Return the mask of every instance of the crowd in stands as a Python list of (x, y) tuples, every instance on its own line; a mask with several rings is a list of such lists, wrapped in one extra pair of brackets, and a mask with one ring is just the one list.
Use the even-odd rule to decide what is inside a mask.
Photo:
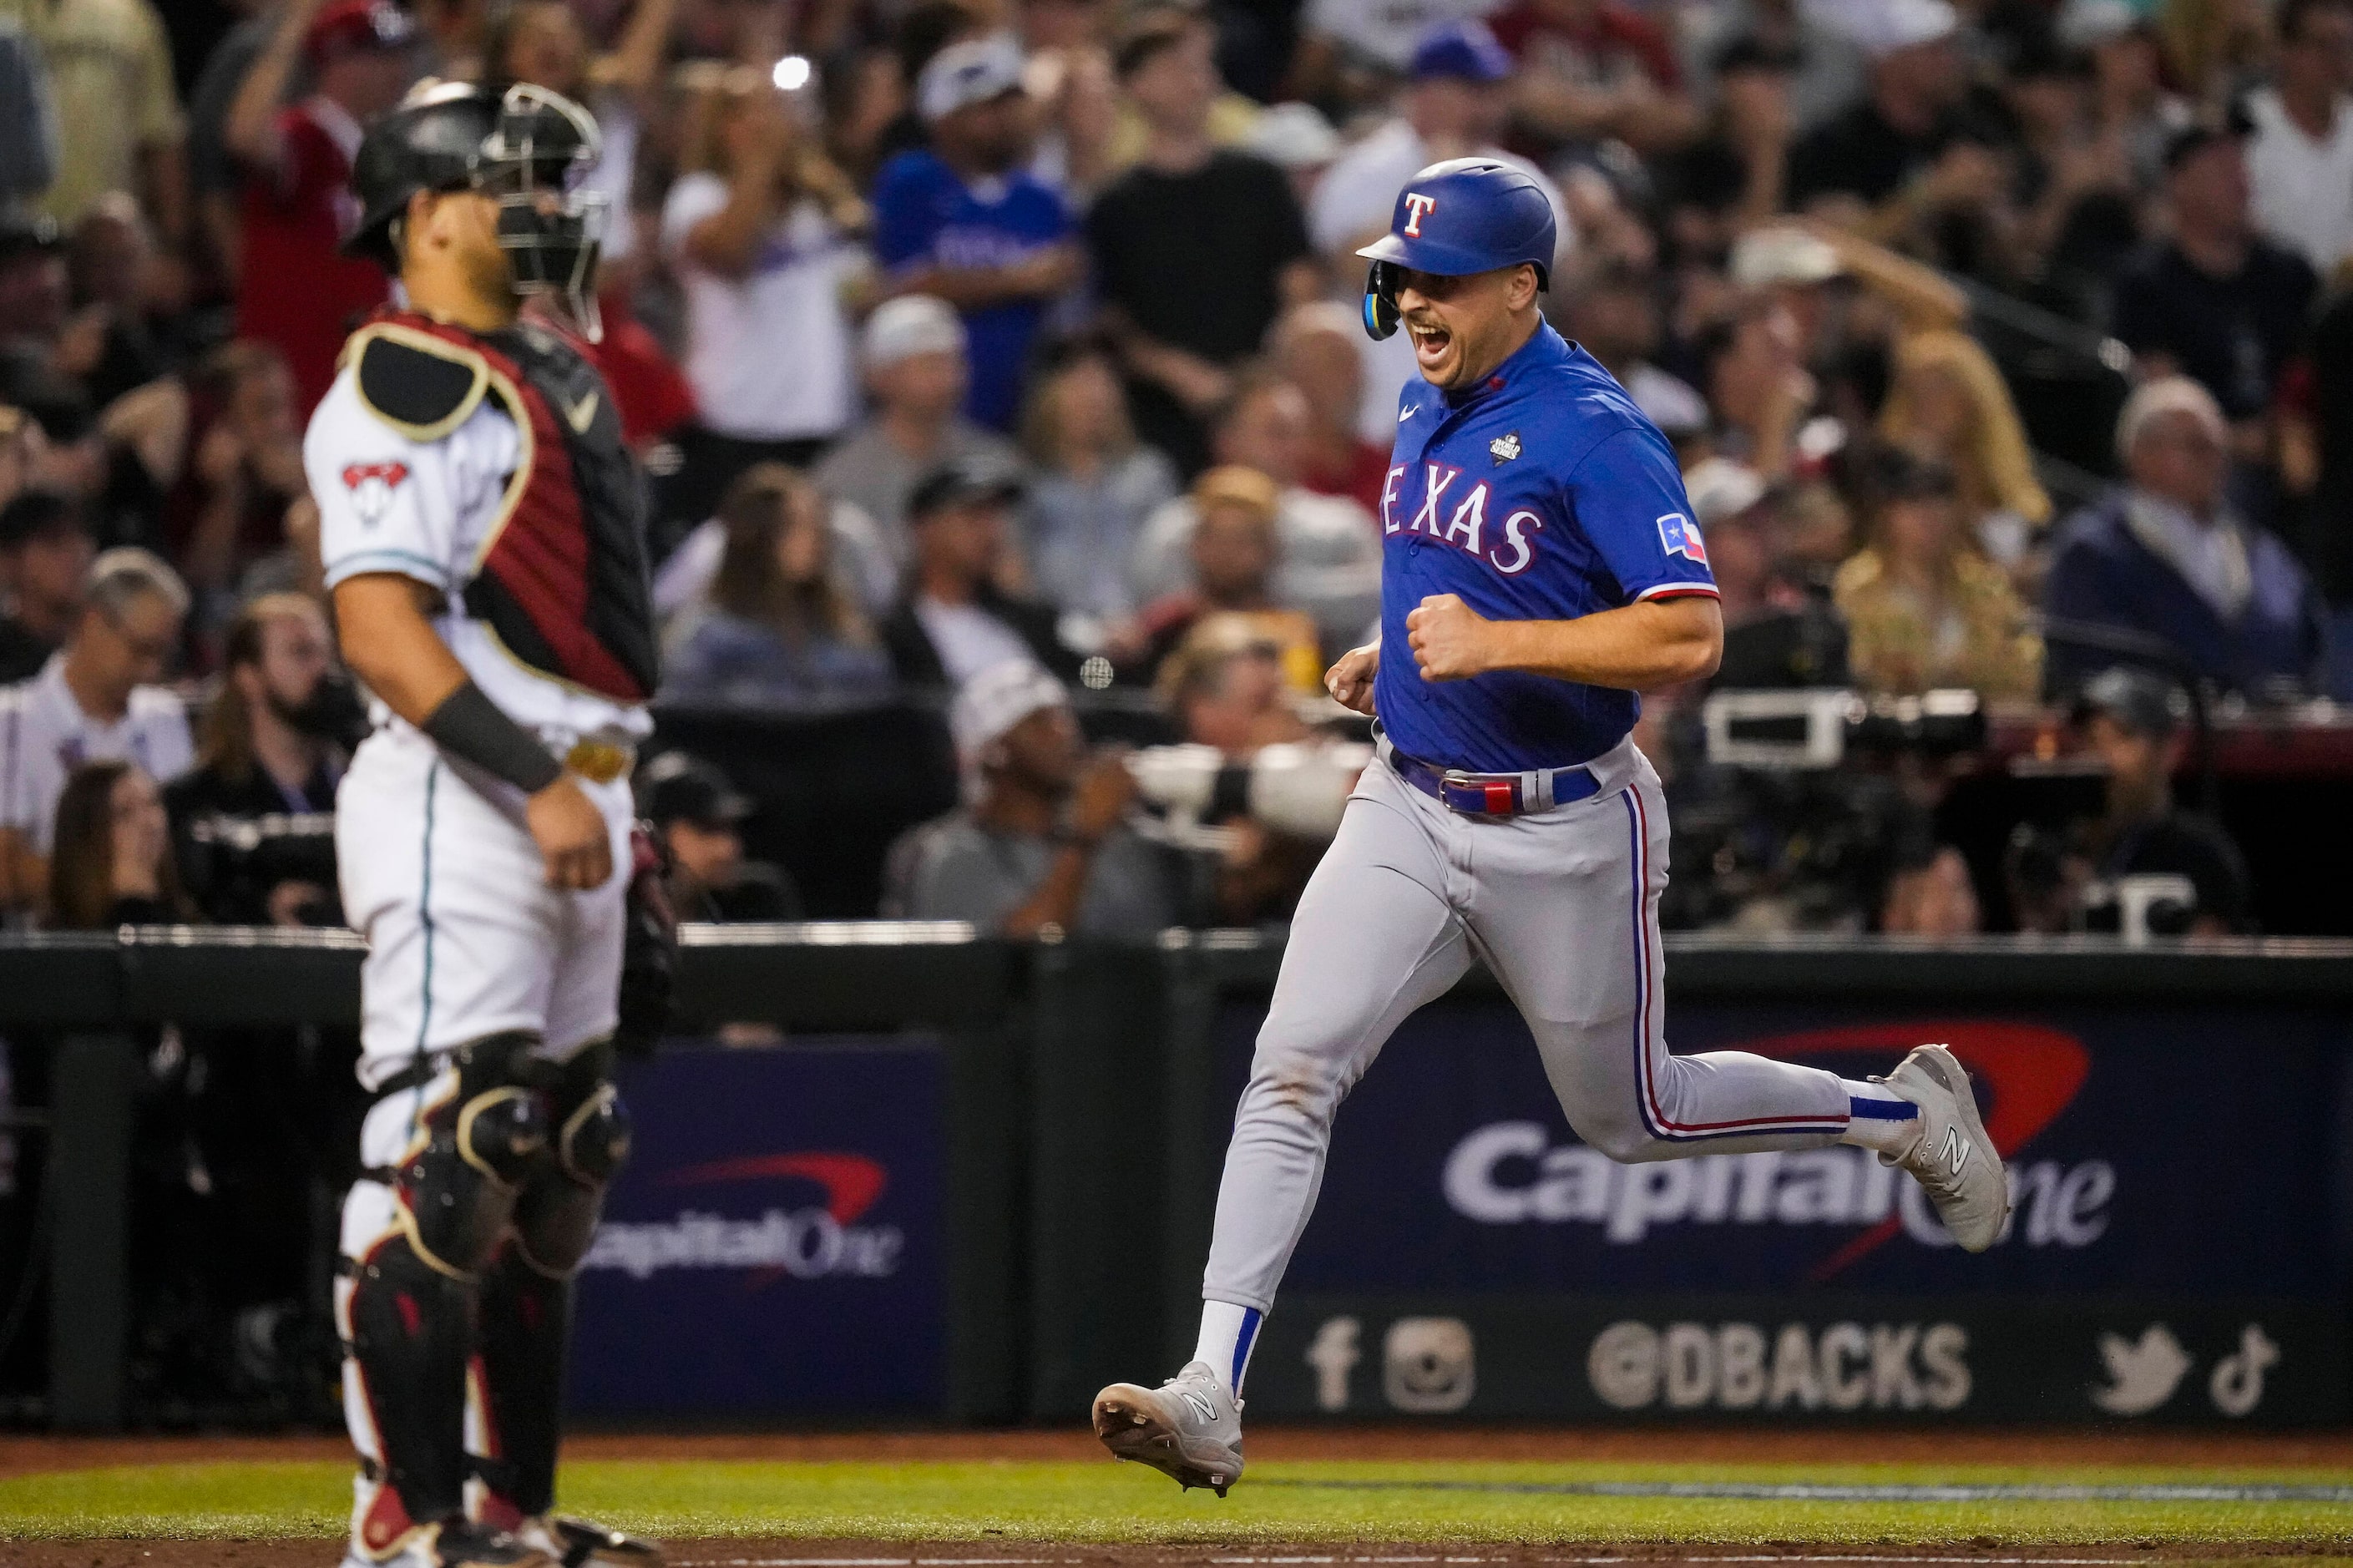
[[(1561, 244), (1546, 311), (1611, 371), (1676, 444), (1724, 595), (1728, 646), (1713, 688), (1970, 689), (1988, 703), (2073, 702), (2106, 670), (2260, 707), (2353, 691), (2353, 0), (0, 0), (0, 902), (13, 921), (74, 927), (150, 914), (326, 924), (338, 917), (321, 827), (360, 718), (322, 614), (301, 437), (352, 325), (393, 298), (379, 270), (337, 251), (358, 215), (349, 174), (363, 125), (426, 78), (539, 84), (589, 105), (603, 128), (600, 363), (646, 471), (667, 712), (818, 721), (914, 704), (948, 721), (925, 797), (954, 808), (874, 857), (881, 910), (1023, 931), (1281, 915), (1298, 849), (1238, 818), (1208, 866), (1131, 838), (1128, 773), (1085, 745), (1070, 699), (1106, 691), (1159, 717), (1144, 737), (1215, 746), (1237, 762), (1332, 727), (1318, 673), (1374, 624), (1383, 531), (1398, 529), (1387, 456), (1410, 350), (1357, 328), (1358, 247), (1388, 227), (1400, 186), (1428, 162), (1478, 153), (1528, 169), (1556, 205)], [(1829, 904), (1696, 889), (1683, 923), (1975, 930), (1989, 886), (1912, 821), (1937, 791), (1899, 777), (1843, 808), (1878, 820), (1873, 874)], [(763, 796), (693, 757), (641, 791), (670, 836), (689, 907), (775, 917), (809, 908), (789, 877), (744, 855)], [(1781, 784), (1720, 776), (1697, 747), (1698, 689), (1652, 699), (1642, 732), (1697, 819), (1744, 810), (1748, 838), (1805, 839), (1766, 804)], [(2168, 755), (2164, 692), (2085, 710), (2078, 744), (2121, 777), (2124, 729)], [(2244, 878), (2224, 839), (2201, 859), (2200, 921), (2245, 927)], [(2011, 858), (2096, 868), (2150, 837), (2112, 823)], [(2031, 396), (2017, 331), (2084, 371), (2074, 391)], [(2010, 924), (2062, 921), (2031, 876), (2000, 898)], [(2110, 811), (2179, 815), (2146, 780)], [(158, 807), (172, 825), (162, 872), (144, 836)]]

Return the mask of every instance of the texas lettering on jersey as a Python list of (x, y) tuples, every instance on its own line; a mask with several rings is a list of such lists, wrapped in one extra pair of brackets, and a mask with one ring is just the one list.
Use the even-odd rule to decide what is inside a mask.
[(1508, 577), (1524, 573), (1534, 561), (1537, 536), (1545, 526), (1542, 516), (1532, 508), (1495, 509), (1499, 521), (1492, 530), (1488, 522), (1495, 486), (1483, 479), (1463, 485), (1464, 470), (1448, 464), (1425, 461), (1419, 502), (1399, 505), (1409, 468), (1403, 464), (1389, 468), (1382, 496), (1381, 514), (1385, 533), (1416, 532), (1477, 556)]

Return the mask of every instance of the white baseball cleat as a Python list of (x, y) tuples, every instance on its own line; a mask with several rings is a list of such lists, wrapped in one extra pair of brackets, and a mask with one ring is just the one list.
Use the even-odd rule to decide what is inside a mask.
[(1907, 1151), (1882, 1159), (1912, 1173), (1930, 1197), (1949, 1233), (1963, 1249), (1974, 1253), (1989, 1249), (2001, 1234), (2009, 1208), (2008, 1183), (1998, 1152), (1984, 1128), (1972, 1092), (1968, 1074), (1946, 1045), (1925, 1045), (1915, 1048), (1881, 1082), (1920, 1110), (1921, 1131)]
[(1095, 1433), (1117, 1458), (1146, 1464), (1164, 1472), (1186, 1488), (1208, 1487), (1222, 1498), (1244, 1470), (1239, 1417), (1240, 1404), (1228, 1394), (1208, 1363), (1197, 1360), (1156, 1390), (1128, 1384), (1110, 1384), (1097, 1395), (1092, 1411)]

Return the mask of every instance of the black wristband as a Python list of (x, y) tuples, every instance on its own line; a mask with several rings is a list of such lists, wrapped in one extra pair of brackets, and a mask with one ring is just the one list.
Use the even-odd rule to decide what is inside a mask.
[(468, 680), (441, 703), (421, 726), (423, 732), (449, 755), (472, 764), (531, 795), (554, 783), (562, 775), (562, 764), (531, 735), (496, 706), (471, 680)]

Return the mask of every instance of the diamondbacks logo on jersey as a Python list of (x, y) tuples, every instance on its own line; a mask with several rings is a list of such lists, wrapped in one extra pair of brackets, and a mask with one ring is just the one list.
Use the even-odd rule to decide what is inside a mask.
[(378, 523), (390, 510), (396, 489), (409, 476), (406, 464), (396, 461), (350, 464), (343, 468), (341, 478), (351, 494), (352, 506), (363, 523), (369, 526)]
[(1696, 564), (1707, 565), (1708, 559), (1699, 527), (1683, 513), (1667, 513), (1656, 519), (1662, 546), (1667, 554), (1681, 555)]
[(1403, 233), (1406, 237), (1419, 237), (1421, 234), (1420, 225), (1423, 217), (1434, 212), (1437, 203), (1435, 199), (1419, 193), (1409, 193), (1406, 197), (1408, 218)]

